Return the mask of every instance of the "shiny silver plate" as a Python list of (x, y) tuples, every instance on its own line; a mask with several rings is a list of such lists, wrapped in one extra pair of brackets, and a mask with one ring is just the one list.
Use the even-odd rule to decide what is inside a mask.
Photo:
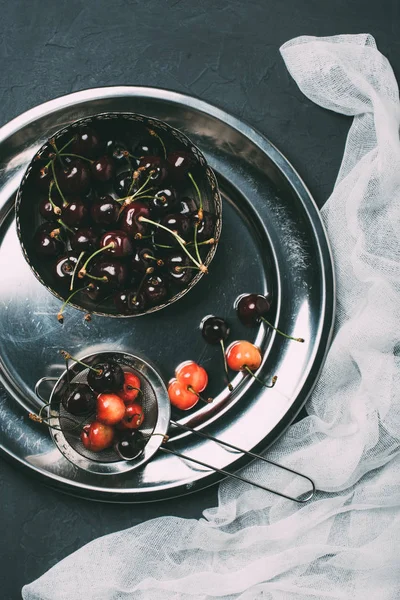
[[(137, 87), (113, 87), (82, 91), (45, 103), (27, 112), (0, 129), (0, 381), (0, 447), (5, 456), (42, 479), (47, 484), (72, 494), (105, 501), (130, 502), (159, 500), (198, 490), (218, 481), (222, 475), (171, 455), (159, 453), (141, 469), (109, 477), (80, 470), (67, 461), (55, 446), (46, 428), (29, 420), (27, 413), (39, 406), (33, 389), (39, 377), (59, 377), (65, 366), (58, 352), (61, 347), (78, 356), (102, 351), (120, 351), (137, 355), (157, 366), (166, 382), (179, 362), (192, 358), (205, 366), (211, 378), (207, 394), (214, 397), (214, 403), (171, 416), (179, 422), (203, 429), (247, 450), (263, 450), (276, 440), (299, 412), (315, 384), (329, 344), (334, 318), (334, 280), (331, 253), (317, 208), (305, 186), (292, 166), (269, 141), (239, 120), (213, 106), (191, 97), (160, 89)], [(60, 303), (35, 278), (24, 259), (17, 239), (13, 209), (15, 194), (26, 167), (35, 152), (53, 132), (79, 118), (106, 111), (140, 113), (166, 121), (186, 134), (203, 152), (217, 176), (224, 203), (223, 227), (219, 247), (208, 274), (184, 297), (163, 311), (128, 321), (97, 316), (89, 323), (83, 320), (82, 313), (72, 308), (66, 311), (65, 325), (61, 327), (56, 318)], [(231, 339), (249, 339), (262, 347), (265, 357), (259, 376), (266, 378), (278, 374), (278, 384), (270, 391), (238, 373), (233, 381), (236, 390), (231, 395), (225, 386), (220, 348), (206, 345), (199, 331), (199, 322), (208, 313), (225, 317), (231, 323)], [(262, 326), (255, 330), (243, 327), (236, 318), (233, 303), (241, 293), (269, 291), (273, 295), (275, 311), (271, 317), (279, 328), (305, 338), (305, 344), (288, 341)], [(248, 459), (209, 441), (182, 432), (172, 439), (174, 449), (221, 468), (238, 469)]]

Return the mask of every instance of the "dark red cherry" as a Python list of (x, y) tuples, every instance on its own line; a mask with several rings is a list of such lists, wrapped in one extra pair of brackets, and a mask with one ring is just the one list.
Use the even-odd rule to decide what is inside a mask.
[(37, 188), (44, 192), (48, 192), (50, 183), (53, 179), (52, 171), (50, 166), (46, 168), (46, 162), (40, 159), (33, 163), (32, 169), (29, 178), (34, 184)]
[(138, 234), (145, 236), (149, 228), (149, 224), (138, 221), (139, 217), (143, 217), (150, 218), (150, 211), (147, 205), (139, 201), (135, 201), (124, 209), (121, 215), (120, 222), (121, 227), (129, 236), (134, 237)]
[(155, 143), (152, 138), (144, 140), (133, 146), (132, 150), (133, 154), (136, 158), (140, 159), (147, 156), (155, 156), (159, 153), (160, 145)]
[(123, 388), (124, 382), (124, 373), (120, 365), (113, 361), (96, 363), (88, 372), (87, 379), (88, 384), (94, 392), (103, 393), (118, 392)]
[[(160, 223), (165, 227), (181, 236), (183, 239), (188, 240), (192, 238), (192, 225), (189, 216), (178, 213), (167, 215), (160, 220)], [(155, 229), (154, 236), (154, 241), (156, 244), (174, 246), (179, 245), (174, 236), (160, 227)]]
[(111, 137), (106, 141), (105, 148), (105, 152), (110, 156), (118, 163), (125, 164), (129, 153), (128, 152), (127, 145), (121, 140), (116, 139)]
[(121, 230), (115, 230), (104, 233), (100, 240), (100, 248), (105, 248), (108, 246), (110, 246), (105, 252), (114, 256), (117, 258), (122, 258), (131, 255), (133, 252), (133, 246), (132, 242), (130, 238), (126, 232)]
[(65, 287), (69, 286), (71, 281), (72, 276), (78, 260), (78, 255), (72, 252), (68, 252), (68, 253), (60, 257), (56, 262), (54, 268), (54, 276), (57, 282), (62, 284)]
[(92, 280), (81, 292), (92, 301), (98, 301), (105, 297), (110, 291), (109, 287), (101, 282), (99, 282)]
[(143, 291), (144, 295), (148, 302), (152, 305), (158, 305), (162, 303), (168, 296), (168, 292), (167, 285), (165, 280), (162, 276), (158, 275), (150, 275), (150, 276), (143, 286)]
[[(45, 220), (50, 221), (55, 221), (60, 218), (60, 215), (54, 212), (53, 206), (47, 197), (43, 197), (39, 204), (39, 211), (41, 215)], [(52, 197), (52, 202), (56, 207), (61, 208), (62, 206), (62, 201), (60, 197)]]
[(137, 190), (137, 186), (136, 182), (132, 185), (133, 172), (129, 171), (124, 171), (118, 174), (115, 179), (114, 185), (114, 189), (117, 195), (121, 198), (128, 196), (128, 194), (132, 194)]
[(183, 151), (174, 151), (167, 154), (168, 174), (170, 179), (177, 182), (181, 182), (184, 178), (188, 172), (194, 165), (194, 157), (190, 153)]
[(78, 227), (85, 223), (87, 219), (88, 215), (88, 209), (82, 201), (78, 199), (70, 199), (69, 204), (62, 209), (62, 214), (61, 218), (65, 224), (71, 227)]
[(153, 249), (146, 247), (142, 247), (136, 249), (133, 256), (131, 265), (134, 272), (145, 273), (149, 267), (157, 268), (162, 266), (163, 261), (156, 257)]
[(114, 177), (115, 171), (115, 167), (113, 159), (107, 155), (103, 155), (92, 163), (91, 167), (91, 171), (92, 177), (95, 181), (102, 183), (108, 182)]
[(261, 317), (267, 315), (271, 307), (269, 300), (264, 295), (249, 294), (241, 297), (236, 307), (238, 316), (241, 322), (245, 325), (250, 327), (255, 325), (261, 321)]
[(166, 188), (157, 192), (154, 197), (150, 200), (149, 205), (151, 209), (152, 214), (156, 217), (160, 217), (171, 212), (177, 205), (177, 195), (176, 191), (172, 188)]
[(112, 287), (116, 289), (125, 287), (125, 284), (128, 278), (128, 269), (126, 265), (116, 259), (104, 259), (96, 262), (90, 271), (90, 274), (96, 277), (106, 277), (107, 281), (104, 282), (108, 288)]
[(180, 207), (179, 212), (182, 214), (189, 215), (187, 214), (191, 213), (197, 212), (197, 207), (195, 201), (191, 198), (187, 197), (183, 197), (180, 202)]
[(68, 147), (65, 151), (66, 153), (70, 152), (76, 154), (90, 158), (95, 157), (100, 152), (101, 148), (100, 138), (97, 132), (92, 128), (82, 124), (75, 132), (75, 139)]
[(165, 264), (170, 281), (182, 287), (186, 286), (191, 281), (194, 276), (195, 272), (193, 269), (184, 267), (191, 267), (192, 264), (188, 256), (183, 252), (176, 251), (168, 256), (166, 259)]
[(96, 397), (88, 386), (84, 384), (78, 384), (75, 388), (67, 397), (63, 399), (62, 403), (66, 411), (75, 416), (82, 416), (86, 414), (89, 414), (95, 410), (96, 406)]
[(33, 245), (34, 251), (42, 256), (47, 257), (57, 256), (63, 252), (64, 248), (64, 244), (59, 238), (59, 230), (53, 223), (43, 223), (36, 231), (33, 238)]
[(135, 314), (144, 311), (147, 305), (146, 298), (142, 292), (137, 293), (136, 291), (132, 290), (125, 290), (116, 293), (114, 297), (114, 302), (116, 309), (119, 314), (126, 315)]
[(201, 325), (201, 330), (203, 337), (207, 343), (212, 344), (218, 344), (222, 341), (224, 341), (229, 337), (230, 329), (228, 323), (222, 318), (214, 316), (210, 316), (203, 321)]
[(68, 194), (77, 194), (84, 193), (90, 186), (90, 171), (86, 163), (79, 159), (63, 157), (63, 165), (57, 165), (56, 173), (58, 185), (63, 193)]
[(120, 433), (114, 445), (114, 448), (117, 454), (124, 460), (130, 460), (138, 458), (142, 455), (147, 442), (147, 440), (139, 430), (135, 429), (129, 429)]
[(198, 225), (197, 230), (197, 240), (200, 242), (208, 240), (214, 236), (215, 229), (216, 217), (212, 214), (207, 211), (203, 211), (203, 218), (199, 221), (196, 210), (192, 215), (193, 228), (197, 222)]
[(168, 174), (167, 166), (165, 162), (161, 157), (152, 155), (154, 156), (146, 156), (141, 159), (138, 166), (144, 169), (142, 176), (141, 181), (150, 176), (150, 182), (160, 184), (167, 178)]
[(85, 227), (77, 230), (70, 240), (71, 248), (77, 252), (88, 251), (92, 251), (96, 250), (99, 246), (99, 241), (100, 237), (98, 232), (95, 228), (91, 227)]
[(94, 222), (100, 225), (113, 225), (117, 223), (119, 217), (120, 205), (109, 195), (107, 195), (102, 197), (90, 207), (90, 215)]

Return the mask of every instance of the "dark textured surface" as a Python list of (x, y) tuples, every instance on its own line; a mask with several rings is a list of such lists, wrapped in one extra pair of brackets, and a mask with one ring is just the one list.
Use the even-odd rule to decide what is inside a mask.
[[(286, 0), (279, 2), (268, 0), (201, 0), (197, 3), (183, 0), (150, 0), (143, 2), (128, 0), (58, 0), (0, 0), (0, 125), (37, 104), (60, 95), (89, 87), (119, 84), (149, 85), (168, 88), (198, 96), (243, 118), (270, 138), (295, 165), (321, 207), (332, 189), (343, 151), (349, 120), (316, 107), (301, 94), (285, 69), (278, 50), (282, 43), (298, 35), (325, 35), (368, 32), (375, 36), (379, 48), (389, 59), (397, 76), (400, 71), (400, 5), (397, 0), (361, 0), (328, 2), (324, 0)], [(0, 568), (1, 598), (5, 600), (20, 598), (21, 585), (35, 578), (72, 551), (100, 535), (128, 527), (151, 517), (170, 514), (198, 518), (206, 507), (215, 505), (217, 488), (173, 501), (145, 506), (126, 506), (95, 504), (53, 492), (1, 461), (0, 493), (2, 500), (1, 564)]]

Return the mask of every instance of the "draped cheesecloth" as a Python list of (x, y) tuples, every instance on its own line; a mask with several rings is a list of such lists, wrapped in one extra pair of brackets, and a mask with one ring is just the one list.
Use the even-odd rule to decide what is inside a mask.
[[(400, 150), (399, 133), (400, 113), (397, 83), (388, 61), (380, 54), (371, 35), (341, 35), (328, 38), (301, 37), (288, 42), (280, 49), (287, 67), (305, 96), (327, 109), (354, 116), (334, 191), (321, 211), (333, 249), (337, 280), (337, 321), (334, 339), (321, 377), (307, 407), (309, 416), (291, 427), (267, 455), (312, 477), (320, 491), (312, 502), (301, 507), (236, 481), (224, 481), (220, 487), (218, 508), (207, 510), (200, 521), (165, 517), (98, 539), (71, 555), (22, 591), (26, 600), (77, 600), (84, 597), (99, 600), (207, 600), (215, 598), (226, 600), (313, 600), (324, 598), (363, 600), (400, 600), (400, 371), (399, 367), (400, 291)], [(281, 474), (256, 462), (245, 469), (246, 474), (279, 489)]]

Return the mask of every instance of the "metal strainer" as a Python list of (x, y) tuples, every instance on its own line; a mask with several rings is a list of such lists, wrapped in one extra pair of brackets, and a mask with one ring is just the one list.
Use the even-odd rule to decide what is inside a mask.
[[(205, 433), (171, 420), (170, 415), (170, 403), (166, 387), (160, 375), (154, 367), (142, 359), (131, 354), (116, 352), (101, 352), (81, 358), (89, 367), (110, 360), (118, 363), (125, 372), (129, 371), (139, 376), (141, 383), (141, 402), (145, 418), (140, 430), (148, 440), (141, 455), (133, 460), (124, 460), (112, 449), (105, 450), (100, 453), (89, 452), (83, 445), (80, 439), (80, 433), (83, 426), (94, 419), (94, 413), (85, 417), (74, 417), (64, 409), (62, 401), (76, 384), (86, 384), (89, 370), (78, 363), (74, 364), (58, 378), (43, 377), (36, 383), (35, 390), (38, 397), (45, 402), (40, 393), (40, 386), (47, 381), (56, 381), (49, 400), (48, 420), (53, 440), (65, 458), (78, 467), (92, 473), (108, 475), (123, 473), (137, 468), (149, 461), (158, 450), (175, 455), (181, 458), (291, 500), (302, 503), (309, 501), (315, 493), (315, 485), (309, 477), (282, 465), (269, 460), (260, 455), (243, 449)], [(166, 437), (170, 426), (189, 432), (251, 457), (255, 458), (295, 475), (310, 483), (310, 490), (297, 497), (293, 497), (236, 474), (175, 451)]]

